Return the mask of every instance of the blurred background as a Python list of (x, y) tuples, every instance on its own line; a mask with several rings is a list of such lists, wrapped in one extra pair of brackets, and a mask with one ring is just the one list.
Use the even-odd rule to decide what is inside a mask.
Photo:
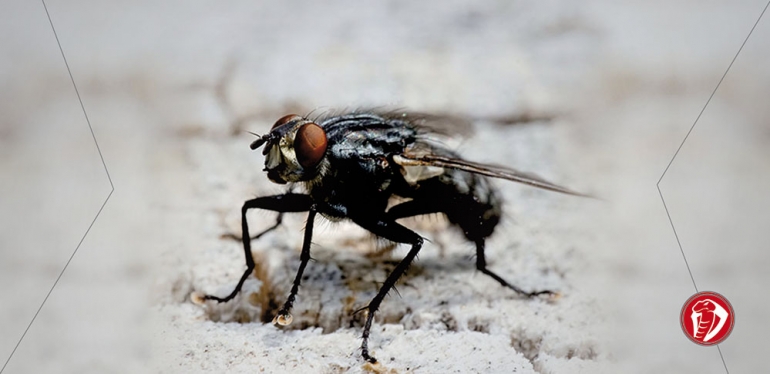
[[(458, 146), (475, 160), (506, 162), (602, 197), (605, 201), (575, 203), (532, 192), (511, 192), (513, 198), (533, 198), (512, 208), (525, 228), (530, 219), (543, 224), (537, 234), (559, 245), (575, 247), (574, 258), (556, 250), (548, 261), (567, 261), (568, 274), (564, 287), (579, 290), (595, 315), (579, 320), (597, 341), (577, 365), (567, 353), (552, 363), (530, 357), (531, 367), (540, 372), (573, 372), (608, 367), (611, 372), (719, 373), (725, 371), (716, 348), (696, 346), (683, 336), (679, 324), (680, 307), (695, 291), (655, 184), (767, 2), (745, 1), (162, 2), (49, 1), (46, 4), (116, 189), (7, 367), (7, 373), (192, 371), (190, 362), (206, 361), (176, 347), (187, 344), (174, 321), (184, 315), (201, 329), (211, 329), (185, 300), (191, 289), (201, 286), (191, 279), (211, 271), (210, 288), (223, 282), (213, 276), (218, 270), (189, 270), (209, 261), (238, 272), (243, 256), (229, 246), (225, 260), (211, 249), (228, 227), (236, 227), (240, 202), (258, 193), (280, 191), (261, 176), (261, 158), (255, 158), (246, 145), (251, 137), (245, 131), (264, 132), (282, 114), (380, 105), (463, 118), (473, 124), (473, 132)], [(0, 5), (0, 361), (5, 362), (112, 189), (41, 2), (9, 0)], [(736, 311), (735, 331), (720, 347), (730, 371), (751, 372), (763, 366), (769, 331), (765, 313), (770, 304), (763, 296), (770, 275), (770, 21), (762, 19), (660, 185), (699, 290), (712, 290), (727, 296)], [(215, 367), (195, 366), (202, 371), (218, 372)]]

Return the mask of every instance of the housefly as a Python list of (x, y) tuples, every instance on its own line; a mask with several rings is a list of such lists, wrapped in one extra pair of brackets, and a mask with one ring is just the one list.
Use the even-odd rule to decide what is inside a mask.
[[(502, 203), (499, 194), (491, 185), (488, 177), (505, 179), (552, 191), (574, 195), (581, 194), (549, 182), (537, 176), (504, 167), (468, 161), (434, 140), (433, 133), (418, 119), (405, 114), (367, 112), (361, 111), (342, 115), (330, 115), (314, 120), (297, 115), (286, 115), (278, 120), (267, 134), (258, 137), (251, 145), (252, 151), (264, 146), (266, 176), (274, 183), (303, 186), (305, 194), (290, 192), (278, 195), (260, 197), (244, 202), (241, 212), (244, 250), (247, 268), (234, 290), (224, 298), (206, 294), (202, 299), (226, 302), (234, 298), (255, 266), (249, 242), (280, 225), (282, 213), (308, 212), (298, 271), (287, 299), (272, 321), (278, 325), (289, 325), (292, 320), (291, 312), (305, 268), (308, 263), (315, 216), (319, 214), (332, 221), (349, 220), (379, 237), (412, 246), (409, 251), (383, 283), (377, 294), (364, 309), (368, 312), (363, 330), (361, 350), (364, 359), (372, 363), (377, 361), (369, 352), (368, 341), (374, 316), (384, 298), (416, 257), (423, 244), (423, 237), (398, 223), (397, 219), (442, 212), (451, 224), (459, 228), (467, 240), (476, 245), (476, 268), (506, 287), (526, 297), (551, 294), (548, 290), (526, 291), (508, 282), (486, 267), (485, 240), (494, 232), (502, 213)], [(254, 237), (250, 237), (246, 214), (251, 208), (280, 212), (276, 224)], [(388, 202), (396, 196), (405, 201), (388, 208)]]

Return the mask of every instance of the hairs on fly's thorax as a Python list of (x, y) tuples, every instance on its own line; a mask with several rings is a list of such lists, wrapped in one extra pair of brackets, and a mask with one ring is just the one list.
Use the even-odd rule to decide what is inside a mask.
[(339, 116), (352, 114), (363, 113), (372, 113), (364, 109), (360, 109), (350, 110), (349, 107), (337, 108), (331, 108), (324, 106), (321, 107), (317, 107), (315, 108), (305, 115), (304, 119), (305, 118), (320, 125), (327, 119)]

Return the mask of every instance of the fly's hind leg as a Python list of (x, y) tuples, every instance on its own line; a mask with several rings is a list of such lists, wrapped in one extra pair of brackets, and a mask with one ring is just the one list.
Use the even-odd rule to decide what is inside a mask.
[[(411, 200), (392, 207), (388, 210), (387, 214), (389, 218), (394, 220), (409, 217), (426, 214), (443, 212), (441, 206), (426, 200)], [(485, 239), (484, 238), (474, 240), (476, 246), (477, 254), (476, 265), (478, 270), (494, 279), (502, 285), (513, 290), (518, 293), (527, 297), (532, 297), (540, 295), (554, 295), (553, 291), (547, 290), (527, 292), (516, 286), (511, 284), (498, 275), (487, 268), (485, 254)], [(466, 236), (475, 236), (480, 235), (476, 233), (469, 235), (466, 231)]]
[(532, 297), (542, 295), (553, 295), (554, 291), (547, 290), (527, 292), (516, 286), (511, 284), (498, 275), (487, 268), (485, 253), (485, 239), (479, 239), (475, 241), (477, 254), (476, 261), (476, 266), (478, 270), (494, 279), (502, 285), (513, 290), (518, 293), (527, 297)]

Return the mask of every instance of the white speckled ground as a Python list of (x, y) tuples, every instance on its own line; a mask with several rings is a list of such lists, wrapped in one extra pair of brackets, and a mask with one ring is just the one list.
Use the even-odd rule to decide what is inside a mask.
[[(473, 247), (436, 217), (408, 222), (431, 241), (398, 287), (400, 296), (387, 297), (378, 315), (370, 346), (386, 368), (401, 371), (451, 372), (516, 370), (520, 372), (549, 371), (552, 366), (598, 368), (604, 361), (596, 330), (601, 319), (601, 310), (590, 293), (575, 287), (572, 275), (583, 261), (582, 249), (571, 239), (581, 236), (559, 217), (576, 214), (577, 207), (587, 201), (532, 191), (501, 182), (507, 200), (506, 217), (497, 236), (489, 243), (488, 255), (490, 267), (525, 289), (555, 289), (564, 293), (558, 301), (522, 299), (474, 269)], [(186, 254), (181, 263), (176, 260), (165, 270), (168, 280), (160, 295), (163, 313), (175, 322), (160, 344), (173, 357), (184, 355), (184, 372), (224, 364), (229, 368), (261, 367), (272, 371), (271, 362), (286, 365), (279, 370), (312, 371), (362, 370), (358, 349), (363, 315), (350, 314), (368, 302), (405, 251), (402, 247), (385, 256), (366, 257), (378, 247), (364, 231), (351, 224), (323, 224), (319, 217), (312, 250), (315, 260), (307, 269), (290, 328), (301, 331), (284, 331), (259, 323), (272, 318), (275, 311), (263, 316), (265, 306), (283, 303), (297, 268), (304, 215), (292, 215), (284, 227), (254, 243), (255, 257), (264, 268), (261, 275), (265, 282), (254, 279), (245, 285), (247, 296), (221, 306), (211, 302), (204, 308), (193, 306), (188, 301), (191, 290), (224, 294), (231, 290), (244, 267), (240, 243), (218, 237), (239, 227), (238, 200), (220, 207), (214, 204), (198, 212), (214, 225), (185, 239)], [(205, 177), (229, 166), (229, 172), (219, 173), (222, 178), (233, 177), (237, 170), (253, 168), (253, 160), (235, 157), (249, 138), (245, 137), (217, 142), (195, 141), (190, 146), (191, 163), (198, 164), (199, 196), (214, 196), (239, 182), (207, 181)], [(482, 134), (467, 140), (464, 147), (500, 155), (530, 154), (546, 165), (550, 155), (547, 123), (516, 128), (479, 125), (479, 131), (508, 135), (509, 145), (490, 145)], [(268, 227), (275, 218), (271, 213), (259, 212), (251, 216), (251, 227)], [(256, 176), (253, 190), (274, 191), (267, 180)], [(249, 346), (228, 343), (239, 331)], [(210, 351), (220, 352), (222, 362), (207, 360)], [(245, 350), (260, 353), (243, 357)], [(269, 293), (258, 292), (265, 283)]]
[[(694, 290), (654, 185), (764, 5), (762, 0), (737, 5), (695, 2), (507, 2), (392, 2), (361, 5), (340, 1), (315, 5), (280, 2), (223, 4), (202, 2), (157, 3), (62, 2), (47, 2), (116, 190), (3, 373), (387, 372), (574, 373), (723, 372), (718, 351), (690, 344), (678, 326), (679, 308)], [(434, 219), (407, 222), (430, 240), (396, 294), (386, 298), (372, 333), (371, 347), (384, 366), (365, 367), (359, 357), (360, 318), (349, 313), (367, 302), (404, 250), (399, 248), (387, 256), (367, 256), (377, 246), (363, 231), (349, 224), (326, 225), (319, 217), (312, 256), (289, 329), (269, 325), (269, 301), (282, 302), (297, 265), (304, 215), (290, 215), (283, 227), (253, 245), (264, 272), (248, 282), (246, 296), (226, 305), (197, 306), (188, 300), (192, 291), (227, 293), (244, 268), (240, 244), (220, 236), (238, 229), (242, 200), (282, 191), (261, 173), (262, 155), (247, 148), (251, 138), (241, 130), (262, 132), (283, 113), (381, 105), (471, 118), (472, 132), (452, 145), (471, 160), (504, 163), (603, 197), (605, 201), (577, 199), (502, 182), (496, 183), (506, 199), (506, 218), (487, 247), (489, 267), (524, 288), (553, 288), (563, 293), (557, 301), (521, 299), (474, 270), (472, 246)], [(9, 355), (111, 189), (40, 3), (10, 0), (0, 13), (0, 61), (0, 197), (0, 281), (7, 300), (0, 308), (0, 359)], [(726, 365), (734, 372), (755, 372), (763, 364), (766, 300), (759, 298), (768, 282), (766, 250), (770, 179), (766, 104), (770, 23), (762, 21), (661, 185), (699, 289), (719, 291), (731, 300), (738, 316), (735, 332), (721, 347)], [(524, 115), (553, 117), (525, 125), (505, 125), (506, 119)], [(256, 212), (250, 216), (255, 228), (270, 225), (273, 215)]]

